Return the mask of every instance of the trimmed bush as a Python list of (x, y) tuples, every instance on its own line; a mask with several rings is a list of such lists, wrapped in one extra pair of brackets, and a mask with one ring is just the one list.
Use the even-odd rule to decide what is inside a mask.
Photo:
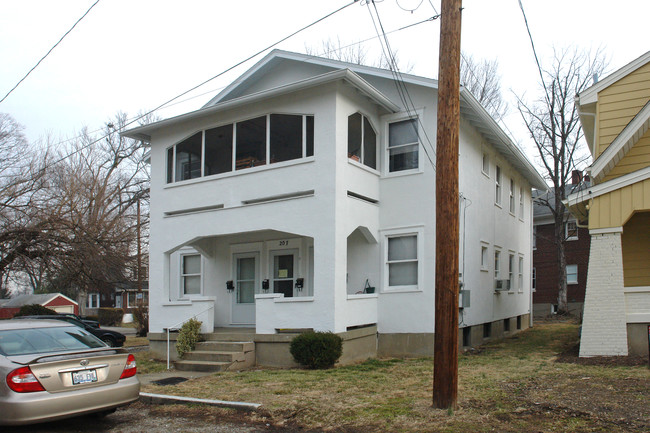
[(186, 353), (192, 351), (195, 347), (200, 338), (200, 331), (202, 322), (192, 318), (184, 323), (181, 328), (179, 334), (176, 344), (176, 350), (180, 358)]
[(14, 317), (24, 316), (39, 315), (54, 315), (59, 314), (53, 310), (43, 306), (39, 304), (32, 304), (30, 305), (25, 305), (20, 308), (19, 312), (14, 315)]
[(117, 326), (121, 325), (124, 312), (121, 308), (98, 308), (98, 320), (101, 326)]
[(332, 367), (342, 355), (342, 338), (339, 336), (330, 332), (317, 332), (310, 331), (301, 334), (292, 339), (290, 346), (290, 352), (296, 361), (302, 365), (314, 369), (323, 369)]

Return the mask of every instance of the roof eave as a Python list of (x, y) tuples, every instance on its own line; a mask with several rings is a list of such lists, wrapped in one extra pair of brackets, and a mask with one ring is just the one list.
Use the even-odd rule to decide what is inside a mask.
[(369, 98), (388, 113), (400, 112), (400, 108), (387, 97), (354, 72), (348, 69), (340, 69), (303, 80), (226, 101), (207, 107), (147, 125), (142, 126), (122, 132), (121, 136), (150, 142), (152, 134), (159, 129), (181, 122), (213, 114), (222, 111), (235, 108), (285, 94), (291, 93), (340, 80), (344, 80), (350, 83), (365, 96)]
[(482, 135), (497, 148), (498, 151), (506, 157), (510, 163), (518, 169), (521, 173), (530, 183), (532, 187), (538, 189), (546, 191), (548, 187), (545, 181), (528, 160), (521, 150), (517, 147), (491, 116), (469, 91), (465, 87), (461, 87), (461, 102), (466, 103), (476, 117), (476, 121), (466, 114), (465, 115), (469, 122), (480, 123), (481, 128), (477, 128)]

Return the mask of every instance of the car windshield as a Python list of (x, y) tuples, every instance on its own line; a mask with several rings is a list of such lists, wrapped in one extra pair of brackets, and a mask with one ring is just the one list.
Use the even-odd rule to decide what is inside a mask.
[(5, 356), (12, 356), (56, 352), (88, 349), (93, 348), (105, 347), (105, 344), (91, 334), (82, 329), (75, 326), (62, 327), (4, 330), (0, 331), (0, 352)]

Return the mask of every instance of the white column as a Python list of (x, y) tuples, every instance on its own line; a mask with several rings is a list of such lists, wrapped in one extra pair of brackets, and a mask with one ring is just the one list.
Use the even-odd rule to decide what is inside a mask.
[(621, 236), (622, 228), (590, 231), (591, 241), (587, 282), (585, 298), (579, 357), (599, 356), (628, 356), (626, 317), (625, 307)]

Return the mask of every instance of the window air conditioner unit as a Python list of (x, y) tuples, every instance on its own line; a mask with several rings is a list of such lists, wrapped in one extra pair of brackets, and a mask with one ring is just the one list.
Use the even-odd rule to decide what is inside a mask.
[(510, 280), (502, 280), (498, 279), (500, 280), (495, 280), (495, 288), (494, 286), (495, 291), (506, 291), (510, 290)]

